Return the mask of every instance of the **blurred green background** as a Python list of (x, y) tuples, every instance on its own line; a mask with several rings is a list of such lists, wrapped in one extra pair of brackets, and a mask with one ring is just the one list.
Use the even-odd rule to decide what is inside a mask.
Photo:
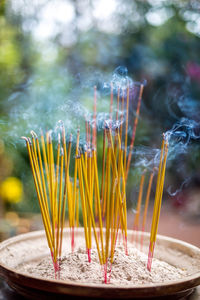
[[(2, 238), (14, 234), (37, 228), (39, 207), (37, 201), (25, 146), (20, 140), (21, 135), (29, 134), (31, 129), (37, 130), (55, 128), (57, 120), (62, 119), (69, 131), (73, 131), (82, 124), (79, 118), (90, 112), (92, 108), (93, 87), (96, 83), (102, 99), (107, 97), (100, 93), (105, 81), (128, 70), (128, 75), (136, 81), (147, 80), (143, 96), (141, 111), (136, 137), (136, 146), (143, 146), (144, 156), (149, 153), (148, 147), (159, 148), (162, 134), (183, 118), (191, 122), (189, 127), (185, 126), (186, 135), (185, 142), (192, 131), (191, 139), (186, 148), (176, 149), (176, 154), (168, 165), (164, 196), (168, 210), (172, 208), (176, 219), (180, 213), (199, 227), (200, 213), (200, 148), (199, 144), (200, 96), (200, 2), (193, 0), (188, 1), (152, 0), (145, 1), (127, 0), (73, 0), (32, 0), (0, 0), (0, 168), (1, 226)], [(135, 170), (130, 175), (128, 191), (130, 208), (134, 208), (138, 191), (139, 171)], [(130, 224), (134, 214), (130, 213)], [(103, 99), (100, 106), (104, 104)]]

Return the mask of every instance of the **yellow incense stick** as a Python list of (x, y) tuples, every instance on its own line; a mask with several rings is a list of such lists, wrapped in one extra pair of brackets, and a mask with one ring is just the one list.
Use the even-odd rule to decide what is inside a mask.
[(168, 142), (165, 142), (164, 155), (163, 159), (163, 163), (161, 177), (159, 193), (159, 203), (156, 217), (155, 221), (156, 221), (155, 225), (155, 229), (153, 239), (154, 243), (156, 240), (156, 238), (158, 227), (160, 212), (161, 208), (162, 198), (164, 183), (165, 174), (166, 164), (168, 149)]
[[(64, 155), (63, 148), (61, 148), (61, 152), (60, 167), (60, 171), (59, 188), (59, 192), (58, 209), (58, 216), (57, 233), (57, 239), (56, 250), (56, 254), (60, 253), (59, 254), (59, 257), (61, 257), (62, 251), (61, 247), (58, 246), (63, 243), (61, 242), (60, 244), (60, 236), (61, 218), (62, 201), (63, 177), (63, 173), (64, 159)], [(63, 231), (63, 227), (61, 230)]]
[(26, 142), (26, 144), (28, 152), (30, 163), (34, 180), (37, 195), (40, 208), (42, 216), (42, 218), (44, 226), (47, 239), (49, 248), (50, 248), (51, 252), (53, 252), (52, 238), (51, 233), (51, 228), (48, 226), (47, 217), (44, 211), (44, 209), (42, 203), (41, 195), (39, 189), (38, 182), (34, 166), (33, 159), (30, 147), (30, 143), (28, 139), (26, 137), (22, 137)]
[[(93, 203), (93, 194), (92, 187), (93, 189), (92, 180), (91, 173), (92, 169), (91, 171), (92, 165), (92, 160), (91, 155), (89, 155), (86, 160), (87, 160), (87, 164), (85, 164), (86, 171), (88, 171), (87, 175), (88, 179), (88, 186), (90, 195), (90, 199), (89, 200), (91, 204), (92, 207)], [(92, 233), (91, 229), (92, 225), (91, 222), (91, 218), (89, 210), (89, 205), (87, 205), (88, 217), (88, 226), (89, 242), (89, 243), (91, 249), (92, 239)], [(86, 151), (85, 153), (87, 154)]]
[[(113, 173), (117, 181), (118, 180), (119, 180), (117, 168), (116, 163), (114, 150), (113, 145), (111, 131), (112, 130), (108, 129), (105, 131), (107, 132), (108, 142), (110, 144), (111, 150), (111, 157), (112, 167)], [(121, 209), (120, 208), (120, 213), (121, 223), (123, 227), (122, 229), (125, 230), (125, 238), (127, 238), (127, 227), (124, 215), (123, 200), (121, 195), (120, 186), (121, 185), (117, 184), (117, 192), (119, 196), (119, 202)]]
[(102, 217), (101, 208), (100, 198), (99, 187), (98, 173), (97, 164), (96, 152), (93, 148), (92, 155), (93, 153), (94, 165), (94, 182), (97, 193), (97, 201), (98, 215), (100, 231), (100, 238), (101, 242), (102, 252), (103, 259), (105, 258), (104, 254), (103, 231)]
[(105, 256), (106, 262), (108, 258), (109, 246), (110, 228), (110, 188), (111, 190), (110, 181), (110, 177), (111, 159), (111, 150), (110, 145), (108, 145), (107, 156), (107, 187), (107, 191), (106, 196), (107, 194), (106, 205), (106, 255), (105, 253), (106, 257)]
[(46, 148), (45, 143), (43, 132), (41, 132), (41, 137), (42, 151), (44, 163), (46, 175), (48, 188), (49, 193), (50, 195), (50, 183), (49, 174), (49, 170), (47, 160)]
[[(76, 203), (78, 203), (76, 198), (77, 194), (77, 161), (75, 158), (74, 167), (74, 179), (73, 196), (73, 203), (74, 207), (73, 208), (73, 212), (76, 212), (75, 211), (75, 207)], [(80, 135), (80, 131), (78, 128), (77, 132), (76, 149), (75, 154), (76, 156), (78, 155), (79, 141)], [(73, 218), (73, 225), (74, 227), (75, 217), (75, 213), (74, 213)]]
[(155, 230), (155, 225), (157, 212), (159, 204), (159, 194), (160, 184), (162, 168), (163, 159), (164, 147), (165, 142), (164, 139), (163, 139), (161, 147), (160, 161), (159, 164), (158, 174), (157, 178), (156, 191), (154, 203), (154, 207), (152, 220), (151, 231), (151, 235), (153, 241), (153, 238)]
[(55, 212), (55, 178), (54, 161), (53, 148), (51, 135), (49, 135), (49, 155), (50, 163), (49, 161), (50, 167), (50, 179), (51, 201), (51, 206), (52, 212), (51, 210), (52, 216), (52, 231), (53, 239), (54, 257), (54, 261), (56, 261), (55, 252), (56, 243), (55, 238), (55, 219), (56, 221)]
[(76, 192), (76, 226), (78, 229), (79, 225), (79, 188), (77, 185)]
[(62, 246), (63, 236), (63, 232), (65, 217), (66, 204), (67, 186), (67, 153), (66, 146), (65, 133), (65, 129), (63, 125), (62, 127), (62, 143), (63, 147), (64, 161), (65, 177), (64, 182), (65, 180), (64, 188), (62, 204), (61, 224), (60, 240), (60, 244), (59, 248), (60, 254), (62, 251)]
[(150, 272), (151, 271), (151, 267), (154, 249), (155, 245), (159, 219), (161, 206), (164, 183), (165, 174), (166, 164), (168, 149), (168, 142), (169, 141), (165, 140), (165, 136), (164, 136), (161, 149), (160, 161), (159, 166), (157, 182), (155, 199), (153, 215), (151, 228), (150, 241), (148, 259), (147, 268)]
[[(92, 208), (90, 201), (88, 201), (88, 204), (91, 217), (92, 225), (95, 238), (95, 240), (97, 248), (100, 264), (103, 264), (104, 260), (104, 256), (103, 247), (102, 250), (102, 256), (101, 254), (98, 239), (96, 231), (96, 227), (95, 223), (94, 216)], [(82, 199), (84, 199), (84, 195), (82, 191), (81, 193), (81, 189), (83, 192), (83, 182), (81, 169), (80, 162), (79, 163), (79, 173), (79, 178), (80, 192)], [(87, 196), (87, 200), (88, 199), (90, 198), (89, 189), (87, 183), (87, 175), (83, 165), (83, 173), (85, 180), (85, 188)], [(78, 160), (81, 161), (80, 158), (81, 157), (77, 157)], [(103, 259), (102, 257), (103, 254)], [(82, 183), (82, 187), (81, 185)]]
[(39, 141), (37, 136), (35, 133), (36, 138), (37, 150), (38, 153), (39, 163), (41, 173), (42, 181), (42, 185), (44, 193), (45, 202), (47, 213), (48, 215), (49, 213), (48, 199), (47, 194), (45, 181), (45, 177), (44, 174), (42, 161), (40, 148)]
[[(85, 207), (87, 219), (87, 229), (86, 229), (88, 232), (88, 249), (91, 249), (91, 218), (89, 210), (89, 203), (92, 203), (91, 194), (89, 191), (89, 197), (85, 203)], [(85, 154), (81, 153), (81, 162), (84, 175), (85, 185), (87, 185), (89, 190), (89, 188), (87, 174), (87, 170), (86, 165), (84, 159), (84, 155)], [(86, 194), (86, 198), (88, 196), (87, 192)]]
[(47, 209), (45, 205), (44, 193), (43, 192), (41, 179), (39, 170), (37, 162), (32, 145), (30, 140), (29, 140), (30, 160), (32, 161), (33, 165), (33, 169), (32, 169), (35, 173), (38, 185), (38, 187), (41, 199), (41, 203), (43, 210), (44, 214), (47, 224), (49, 232), (51, 232), (50, 219), (50, 217), (48, 213)]
[(81, 160), (79, 155), (77, 158), (76, 156), (77, 161), (77, 165), (79, 180), (80, 192), (81, 198), (82, 210), (83, 218), (84, 230), (85, 234), (86, 248), (89, 249), (88, 229), (87, 221), (86, 204), (84, 189), (83, 180), (82, 169), (81, 164)]
[(104, 184), (105, 168), (105, 155), (106, 139), (106, 134), (105, 129), (104, 127), (103, 134), (103, 149), (102, 164), (102, 171), (101, 186), (101, 192), (100, 196), (101, 200), (102, 212), (103, 210), (103, 196)]
[(72, 135), (70, 135), (68, 146), (67, 157), (67, 163), (66, 176), (67, 188), (67, 192), (68, 210), (68, 214), (70, 227), (72, 227), (73, 223), (72, 218), (73, 220), (74, 215), (73, 210), (73, 204), (72, 193), (70, 181), (69, 171), (70, 159), (71, 153), (72, 139)]
[(107, 152), (106, 165), (106, 169), (105, 182), (103, 196), (103, 203), (102, 207), (103, 205), (103, 210), (102, 215), (104, 219), (105, 215), (106, 209), (107, 196), (107, 192), (108, 186), (107, 188), (108, 182), (108, 170), (109, 166), (108, 162), (109, 164), (108, 159), (108, 150)]

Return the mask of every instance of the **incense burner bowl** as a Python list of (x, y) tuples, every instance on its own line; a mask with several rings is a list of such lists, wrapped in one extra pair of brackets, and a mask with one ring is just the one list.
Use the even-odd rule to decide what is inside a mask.
[[(100, 284), (82, 284), (70, 281), (54, 280), (45, 279), (34, 276), (34, 274), (27, 274), (17, 271), (17, 266), (49, 256), (49, 251), (46, 240), (44, 231), (37, 231), (11, 238), (5, 241), (0, 244), (0, 275), (5, 279), (9, 286), (21, 294), (30, 299), (66, 299), (67, 294), (71, 299), (91, 298), (114, 299), (180, 299), (187, 296), (192, 293), (193, 289), (200, 284), (200, 249), (192, 245), (179, 240), (164, 236), (158, 235), (155, 250), (155, 257), (181, 268), (186, 269), (189, 275), (176, 281), (172, 281), (153, 285), (151, 284), (146, 284), (134, 286), (122, 286), (118, 287), (110, 285)], [(70, 234), (69, 229), (65, 229), (63, 244), (69, 248), (70, 240)], [(144, 233), (144, 245), (148, 246), (149, 240), (149, 233)], [(77, 237), (84, 237), (84, 228), (79, 228), (77, 232)], [(128, 230), (128, 239), (131, 240), (133, 231)], [(178, 250), (179, 255), (174, 258), (174, 250)], [(181, 259), (180, 253), (181, 253), (189, 259)], [(157, 251), (160, 247), (165, 251)], [(168, 254), (166, 259), (166, 250)]]

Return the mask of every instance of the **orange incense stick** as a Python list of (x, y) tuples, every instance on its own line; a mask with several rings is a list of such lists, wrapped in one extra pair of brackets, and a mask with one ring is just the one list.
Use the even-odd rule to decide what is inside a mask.
[(97, 135), (96, 128), (96, 123), (97, 107), (97, 102), (96, 89), (96, 85), (94, 88), (94, 102), (93, 117), (93, 126), (92, 141), (92, 147), (96, 149), (96, 133)]
[(89, 142), (88, 129), (88, 122), (86, 116), (85, 117), (85, 123), (86, 137), (86, 141), (87, 149), (89, 146)]
[(124, 91), (122, 88), (122, 95), (121, 110), (120, 125), (120, 138), (122, 144), (122, 139), (123, 127), (124, 113)]
[[(75, 158), (74, 167), (74, 178), (73, 195), (73, 225), (74, 227), (75, 219), (75, 207), (76, 203), (77, 199), (76, 201), (77, 191), (77, 161)], [(78, 154), (79, 142), (80, 135), (80, 131), (78, 128), (77, 133), (76, 145), (75, 156), (79, 155)]]
[(147, 192), (145, 201), (144, 214), (143, 213), (142, 227), (141, 242), (140, 241), (141, 247), (141, 251), (143, 247), (143, 240), (144, 234), (143, 234), (145, 230), (146, 220), (147, 214), (149, 203), (150, 196), (152, 184), (154, 176), (154, 170), (150, 175), (149, 180)]
[(120, 93), (120, 89), (118, 86), (117, 99), (117, 106), (116, 117), (116, 121), (118, 121), (119, 115), (119, 105)]
[(132, 151), (134, 146), (136, 131), (140, 110), (141, 103), (142, 97), (144, 86), (145, 85), (141, 84), (140, 89), (138, 101), (136, 112), (136, 116), (134, 122), (132, 134), (131, 142), (129, 151), (127, 164), (126, 171), (126, 182), (127, 180), (127, 179), (129, 171), (132, 154)]
[(124, 168), (126, 171), (126, 161), (127, 151), (128, 135), (128, 123), (129, 107), (129, 84), (128, 82), (127, 90), (126, 105), (126, 117), (125, 132), (125, 140), (124, 155)]
[[(136, 212), (134, 220), (133, 229), (135, 232), (136, 240), (136, 244), (138, 241), (138, 237), (137, 232), (139, 228), (139, 222), (140, 214), (142, 199), (144, 183), (145, 176), (146, 170), (145, 170), (142, 175), (141, 177), (140, 184), (138, 199), (137, 203)], [(133, 236), (132, 240), (134, 241), (134, 233), (133, 231)]]
[(106, 139), (106, 132), (104, 127), (103, 134), (103, 148), (102, 163), (102, 171), (101, 186), (101, 192), (100, 196), (101, 202), (102, 210), (103, 212), (103, 196), (104, 184), (105, 168), (105, 155)]
[(113, 86), (112, 81), (110, 86), (111, 86), (110, 103), (110, 127), (111, 125), (112, 118), (113, 104)]

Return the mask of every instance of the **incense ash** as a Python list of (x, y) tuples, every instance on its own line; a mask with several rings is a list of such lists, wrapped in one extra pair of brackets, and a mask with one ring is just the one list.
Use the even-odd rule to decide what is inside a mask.
[[(171, 265), (166, 262), (155, 258), (151, 271), (152, 272), (147, 272), (146, 267), (147, 255), (129, 244), (128, 246), (129, 250), (129, 255), (125, 255), (123, 245), (117, 245), (115, 252), (115, 257), (111, 267), (113, 271), (108, 273), (108, 284), (119, 286), (137, 286), (143, 284), (165, 283), (169, 281), (176, 281), (188, 275), (187, 271)], [(88, 262), (87, 254), (84, 248), (79, 246), (74, 252), (64, 252), (61, 261), (60, 266), (59, 279), (69, 282), (72, 281), (78, 283), (101, 284), (105, 284), (102, 274), (103, 270), (99, 265), (98, 256), (96, 249), (91, 250), (91, 263)], [(53, 268), (50, 257), (46, 257), (40, 261), (25, 264), (19, 267), (18, 271), (41, 278), (50, 279), (54, 279), (53, 272)], [(166, 259), (169, 254), (166, 250)], [(174, 254), (177, 256), (178, 252)]]

